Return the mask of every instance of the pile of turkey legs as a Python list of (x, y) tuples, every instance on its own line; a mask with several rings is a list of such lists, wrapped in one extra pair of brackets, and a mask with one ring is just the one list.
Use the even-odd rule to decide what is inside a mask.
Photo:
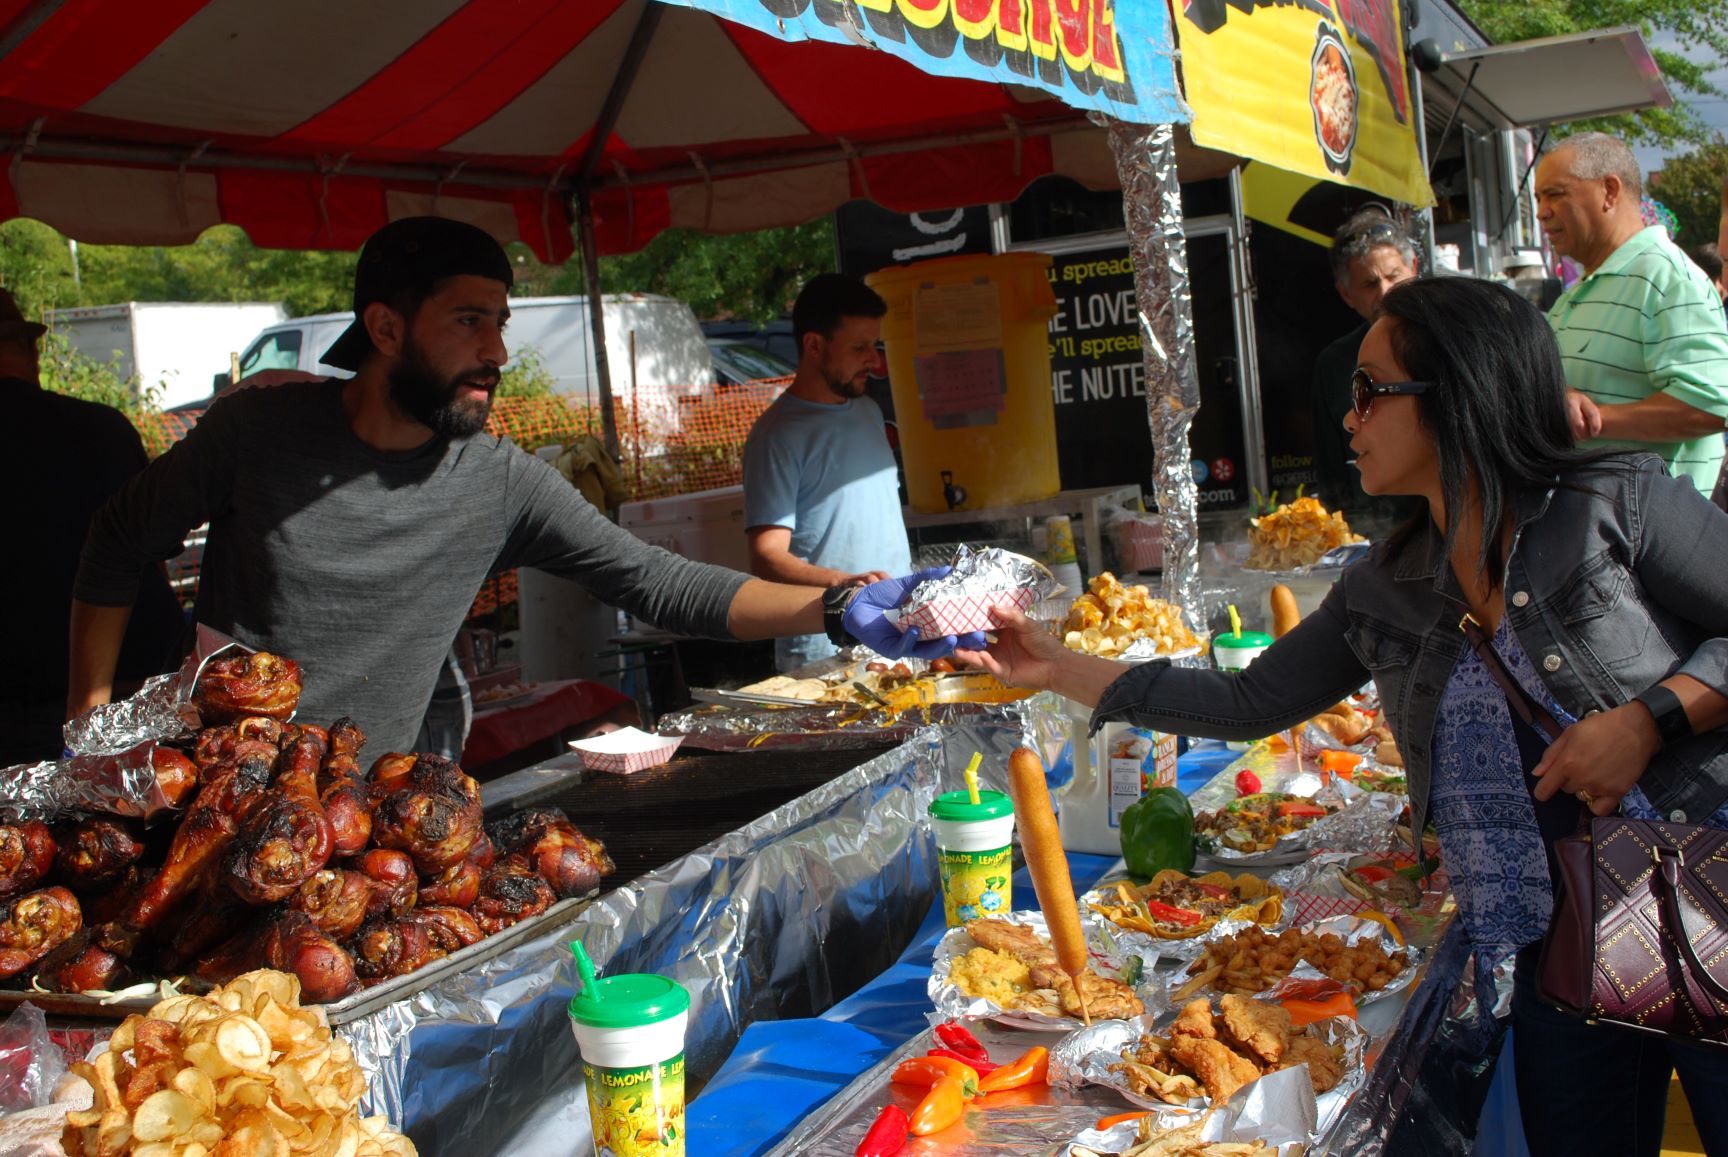
[(259, 967), (297, 974), (307, 1001), (332, 1002), (366, 985), (402, 975), (546, 910), (559, 898), (590, 893), (614, 866), (599, 842), (587, 838), (558, 811), (521, 811), (485, 830), (478, 784), (455, 764), (434, 754), (383, 754), (366, 769), (359, 759), (365, 736), (348, 718), (324, 727), (291, 722), (301, 687), (298, 664), (265, 652), (207, 663), (192, 696), (206, 725), (181, 748), (158, 744), (154, 758), (158, 783), (180, 816), (148, 830), (135, 820), (100, 814), (61, 824), (0, 824), (0, 983), (74, 993), (118, 988), (140, 978), (187, 975), (217, 984)]

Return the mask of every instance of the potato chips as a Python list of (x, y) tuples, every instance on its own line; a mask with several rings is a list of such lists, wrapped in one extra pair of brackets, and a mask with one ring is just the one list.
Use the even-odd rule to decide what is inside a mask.
[(115, 1029), (105, 1054), (70, 1067), (95, 1088), (92, 1109), (69, 1112), (62, 1142), (69, 1157), (415, 1157), (416, 1147), (379, 1116), (360, 1118), (355, 1109), (367, 1086), (347, 1041), (335, 1038), (316, 1011), (299, 1007), (300, 981), (286, 973), (266, 970), (245, 974), (204, 996), (178, 995), (159, 1001), (148, 1014), (130, 1016)]
[(1063, 639), (1068, 648), (1089, 654), (1109, 657), (1121, 654), (1138, 639), (1152, 639), (1159, 654), (1173, 654), (1198, 648), (1201, 641), (1187, 628), (1180, 608), (1160, 599), (1152, 598), (1146, 585), (1126, 587), (1107, 571), (1092, 579), (1088, 592), (1076, 598), (1063, 624)]
[(1366, 541), (1363, 537), (1352, 533), (1341, 512), (1328, 512), (1318, 500), (1308, 495), (1277, 507), (1269, 514), (1250, 520), (1250, 553), (1245, 565), (1248, 570), (1285, 571), (1312, 565), (1328, 552), (1341, 546)]

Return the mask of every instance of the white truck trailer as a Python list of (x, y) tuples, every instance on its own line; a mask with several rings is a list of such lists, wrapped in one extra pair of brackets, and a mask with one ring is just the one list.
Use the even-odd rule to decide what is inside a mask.
[(168, 409), (211, 396), (213, 378), (228, 374), (231, 356), (245, 350), (262, 329), (285, 320), (288, 313), (280, 303), (132, 303), (49, 310), (44, 321), (76, 351), (95, 362), (112, 365), (122, 377), (135, 379), (142, 390), (159, 389), (155, 402), (161, 409)]

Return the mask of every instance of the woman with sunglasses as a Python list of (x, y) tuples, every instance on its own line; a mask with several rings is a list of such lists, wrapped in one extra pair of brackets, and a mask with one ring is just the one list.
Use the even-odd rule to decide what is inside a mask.
[[(1018, 613), (1001, 613), (997, 643), (965, 657), (1016, 686), (1050, 689), (1094, 707), (1093, 728), (1111, 719), (1191, 735), (1248, 741), (1308, 720), (1373, 678), (1406, 763), (1414, 831), (1435, 823), (1475, 958), (1479, 997), (1491, 998), (1494, 965), (1515, 959), (1514, 1054), (1520, 1105), (1531, 1153), (1623, 1157), (1659, 1153), (1669, 1072), (1677, 1068), (1710, 1155), (1728, 1154), (1728, 1054), (1575, 1019), (1542, 1004), (1534, 990), (1535, 959), (1553, 907), (1548, 849), (1589, 811), (1728, 827), (1728, 517), (1649, 454), (1584, 454), (1574, 449), (1564, 403), (1564, 370), (1545, 318), (1515, 292), (1485, 281), (1446, 277), (1393, 288), (1361, 346), (1347, 430), (1367, 494), (1420, 496), (1428, 507), (1347, 571), (1319, 607), (1238, 676), (1153, 662), (1133, 667), (1073, 652)], [(1495, 654), (1532, 699), (1566, 727), (1552, 745), (1515, 711), (1465, 627)]]

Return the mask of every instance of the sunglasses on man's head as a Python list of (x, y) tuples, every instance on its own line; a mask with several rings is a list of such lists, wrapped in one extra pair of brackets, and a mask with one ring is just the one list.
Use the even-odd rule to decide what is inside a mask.
[(1415, 395), (1425, 393), (1430, 389), (1431, 383), (1418, 381), (1376, 382), (1365, 369), (1357, 368), (1351, 378), (1353, 407), (1359, 420), (1366, 420), (1374, 398), (1389, 395)]

